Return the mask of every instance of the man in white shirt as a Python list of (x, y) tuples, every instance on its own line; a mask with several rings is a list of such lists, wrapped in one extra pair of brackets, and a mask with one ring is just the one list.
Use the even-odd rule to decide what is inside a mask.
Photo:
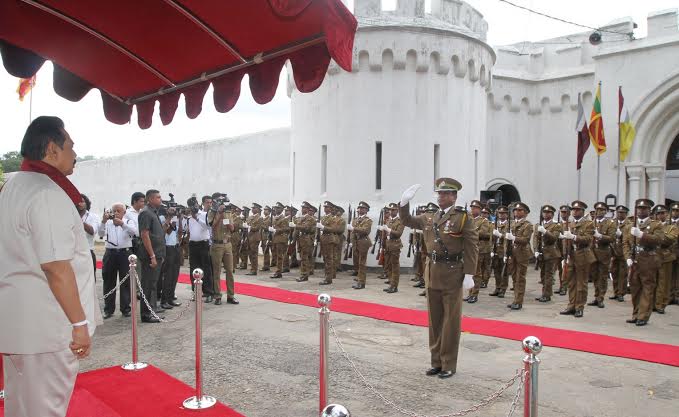
[(189, 236), (189, 253), (190, 275), (193, 289), (193, 280), (192, 272), (197, 268), (203, 269), (204, 274), (202, 288), (206, 304), (214, 301), (214, 294), (212, 286), (211, 262), (209, 254), (210, 248), (210, 226), (207, 222), (207, 212), (212, 205), (212, 198), (205, 195), (202, 199), (203, 210), (196, 211), (192, 212), (192, 217), (188, 218)]
[(82, 221), (76, 208), (81, 199), (80, 193), (66, 176), (72, 174), (76, 157), (71, 138), (59, 118), (42, 116), (35, 119), (28, 127), (21, 146), (22, 163), (21, 170), (10, 178), (0, 193), (0, 251), (4, 256), (0, 266), (0, 345), (5, 375), (5, 417), (63, 417), (66, 413), (79, 367), (79, 360), (90, 355), (91, 337), (100, 318), (96, 298), (90, 251)]
[(183, 226), (181, 221), (177, 217), (176, 208), (169, 206), (165, 215), (158, 216), (165, 231), (166, 257), (161, 268), (160, 282), (158, 284), (158, 298), (163, 309), (171, 309), (182, 304), (174, 300), (175, 296), (175, 290), (180, 269), (180, 260), (179, 239), (183, 234)]
[[(115, 203), (112, 207), (111, 212), (102, 219), (98, 226), (98, 233), (101, 239), (105, 239), (105, 252), (102, 263), (103, 293), (107, 294), (111, 292), (105, 300), (104, 319), (112, 317), (115, 311), (116, 291), (114, 290), (119, 280), (123, 280), (129, 272), (129, 262), (128, 257), (132, 253), (133, 237), (138, 234), (137, 224), (132, 218), (125, 218), (125, 206), (121, 203)], [(129, 317), (131, 313), (130, 298), (130, 280), (128, 279), (120, 285), (120, 310), (123, 316)]]
[(79, 215), (80, 215), (83, 222), (83, 227), (85, 231), (89, 246), (93, 264), (94, 274), (95, 282), (96, 280), (96, 256), (94, 250), (94, 236), (97, 230), (100, 220), (96, 214), (90, 212), (91, 206), (91, 202), (85, 194), (81, 194), (81, 200), (77, 207)]

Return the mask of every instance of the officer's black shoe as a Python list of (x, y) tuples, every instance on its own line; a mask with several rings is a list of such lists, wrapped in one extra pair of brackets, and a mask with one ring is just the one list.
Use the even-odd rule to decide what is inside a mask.
[(486, 283), (482, 283), (480, 286), (480, 288), (487, 288), (487, 284)]
[(584, 315), (584, 314), (583, 310), (576, 310), (574, 316), (574, 317), (578, 318), (582, 318)]
[(280, 273), (276, 273), (270, 276), (271, 279), (275, 279), (282, 278), (282, 274)]
[(522, 304), (514, 303), (511, 304), (507, 306), (512, 310), (521, 310), (522, 308)]
[(222, 303), (222, 302), (221, 298), (215, 298), (214, 303), (216, 305), (221, 305)]
[(441, 371), (442, 369), (439, 367), (433, 367), (429, 369), (424, 373), (428, 376), (433, 376), (438, 375)]
[(501, 293), (497, 290), (492, 291), (494, 292), (489, 293), (489, 296), (497, 296)]
[(329, 281), (325, 280), (320, 282), (319, 281), (319, 285), (331, 285), (332, 283), (332, 281)]
[(160, 323), (163, 317), (158, 318), (154, 317), (142, 317), (141, 321), (145, 323)]
[(561, 290), (559, 293), (560, 296), (564, 296), (567, 295), (567, 291), (565, 290)]
[(385, 279), (384, 284), (390, 284), (390, 280), (386, 280)]
[(214, 301), (214, 297), (210, 295), (208, 296), (207, 296), (204, 302), (207, 303), (212, 303)]
[(420, 296), (426, 296), (426, 291), (422, 291), (419, 295)]
[(536, 298), (536, 300), (542, 303), (550, 302), (551, 301), (551, 297), (547, 297), (541, 296), (543, 297)]
[(599, 301), (597, 305), (599, 309), (600, 308), (604, 308), (605, 306), (604, 302), (603, 301)]
[(573, 315), (575, 314), (575, 310), (573, 309), (567, 309), (560, 311), (559, 315)]
[(301, 276), (295, 280), (297, 281), (295, 282), (303, 282), (308, 281), (308, 277), (306, 276)]
[(361, 283), (357, 283), (353, 285), (352, 288), (357, 290), (364, 289), (365, 287), (365, 285)]
[(113, 316), (113, 313), (105, 312), (104, 311), (103, 318), (106, 319), (107, 319)]
[(469, 303), (476, 303), (478, 301), (478, 297), (474, 296), (470, 296), (467, 301)]
[(618, 302), (624, 302), (624, 296), (618, 296), (617, 299)]
[(353, 276), (358, 276), (358, 272), (356, 271), (351, 271), (350, 275)]
[(398, 291), (397, 287), (390, 287), (384, 291), (387, 293), (394, 293), (398, 292)]
[(245, 274), (247, 276), (256, 276), (257, 274), (257, 272), (250, 272)]
[(174, 309), (173, 308), (173, 306), (167, 303), (161, 303), (161, 307), (166, 310)]
[(615, 300), (619, 297), (615, 295), (614, 295), (607, 298), (610, 300)]
[(455, 371), (442, 371), (438, 374), (438, 378), (440, 379), (444, 379), (452, 377), (455, 373)]
[(664, 308), (660, 308), (655, 311), (659, 314), (665, 314), (665, 310)]
[(123, 314), (122, 315), (125, 317), (129, 317), (131, 316), (131, 312), (129, 311), (125, 311), (121, 313)]
[(425, 284), (424, 281), (421, 281), (419, 282), (412, 286), (415, 288), (425, 288)]
[(636, 322), (636, 326), (643, 326), (647, 325), (648, 321), (646, 320), (637, 320)]
[(591, 302), (587, 303), (587, 306), (596, 306), (600, 303), (596, 299)]
[(628, 319), (624, 322), (631, 324), (635, 324), (637, 321), (637, 319), (631, 318), (633, 319)]
[(236, 300), (235, 297), (229, 297), (231, 298), (227, 298), (227, 303), (230, 304), (238, 305), (239, 303), (240, 302)]
[(505, 291), (500, 291), (497, 296), (499, 298), (504, 298), (505, 296)]
[(181, 306), (183, 304), (180, 302), (174, 301), (177, 299), (175, 298), (174, 300), (168, 303), (169, 304), (175, 307)]

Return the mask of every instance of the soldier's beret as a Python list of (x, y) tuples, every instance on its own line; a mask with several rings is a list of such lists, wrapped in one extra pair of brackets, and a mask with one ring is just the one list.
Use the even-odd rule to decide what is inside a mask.
[(662, 212), (666, 212), (668, 211), (667, 206), (660, 204), (659, 204), (655, 206), (653, 210), (657, 213)]
[(545, 212), (545, 211), (553, 213), (557, 212), (556, 211), (556, 209), (552, 206), (547, 204), (542, 207), (541, 211)]
[(470, 204), (470, 207), (475, 207), (482, 208), (482, 205), (480, 201), (476, 200), (472, 200)]
[(259, 204), (254, 202), (252, 204), (252, 208), (256, 208), (260, 209), (263, 207)]
[(438, 192), (452, 191), (456, 192), (461, 190), (462, 186), (460, 182), (451, 178), (447, 178), (443, 177), (436, 180), (435, 183), (435, 191)]
[(397, 210), (399, 209), (399, 205), (396, 203), (389, 203), (387, 207), (388, 209), (393, 210)]
[(623, 205), (619, 205), (616, 207), (616, 211), (621, 212), (625, 212), (625, 213), (629, 212), (629, 208)]
[(501, 205), (496, 209), (496, 213), (508, 213), (508, 207)]
[(608, 207), (606, 203), (602, 202), (596, 202), (594, 205), (594, 209), (603, 209), (608, 210)]
[(522, 202), (516, 202), (513, 207), (512, 210), (522, 209), (529, 213), (530, 211), (529, 207), (524, 203)]
[(635, 203), (635, 208), (651, 208), (654, 206), (654, 202), (649, 199), (645, 199), (641, 198), (643, 199), (637, 199)]
[(439, 206), (436, 204), (432, 202), (429, 202), (426, 207), (426, 211), (433, 212), (437, 211), (439, 210)]
[(323, 204), (323, 207), (329, 207), (333, 208), (334, 206), (334, 204), (333, 203), (329, 201), (325, 201)]
[(579, 200), (576, 200), (572, 202), (570, 208), (573, 209), (587, 209), (588, 205), (583, 202)]
[(369, 210), (370, 208), (369, 204), (364, 201), (360, 201), (358, 205), (358, 208), (365, 208)]
[(490, 214), (490, 210), (489, 209), (484, 207), (485, 208), (482, 208), (481, 212), (483, 213)]
[(570, 206), (566, 205), (561, 205), (560, 207), (560, 211), (569, 211), (571, 210)]
[(303, 201), (301, 205), (302, 207), (306, 207), (307, 208), (311, 207), (311, 204), (309, 202), (305, 201)]

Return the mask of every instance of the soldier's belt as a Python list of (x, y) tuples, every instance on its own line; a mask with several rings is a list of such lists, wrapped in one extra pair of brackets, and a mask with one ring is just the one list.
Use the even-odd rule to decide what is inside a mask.
[(479, 238), (480, 241), (489, 241), (490, 239), (490, 237), (486, 237), (488, 238)]
[(213, 244), (224, 244), (226, 243), (231, 241), (229, 240), (227, 241), (223, 240), (213, 239)]
[(461, 262), (463, 259), (463, 253), (451, 254), (442, 254), (434, 251), (428, 255), (433, 262), (436, 263), (440, 262), (451, 263)]
[(325, 235), (338, 235), (341, 233), (333, 232), (329, 232), (323, 231), (322, 234)]
[(635, 251), (636, 253), (640, 253), (655, 254), (655, 250), (656, 248), (640, 246), (638, 245), (636, 246), (635, 247)]

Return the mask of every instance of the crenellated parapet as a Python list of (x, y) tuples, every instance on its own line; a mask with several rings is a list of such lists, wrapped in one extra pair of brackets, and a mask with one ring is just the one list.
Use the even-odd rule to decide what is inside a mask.
[(587, 89), (577, 90), (560, 90), (556, 87), (553, 92), (548, 95), (533, 95), (530, 97), (526, 95), (513, 95), (494, 90), (488, 94), (488, 109), (495, 111), (505, 111), (513, 113), (523, 113), (531, 115), (577, 111), (577, 101), (578, 93), (580, 93), (583, 101), (584, 108), (591, 108), (593, 92)]

